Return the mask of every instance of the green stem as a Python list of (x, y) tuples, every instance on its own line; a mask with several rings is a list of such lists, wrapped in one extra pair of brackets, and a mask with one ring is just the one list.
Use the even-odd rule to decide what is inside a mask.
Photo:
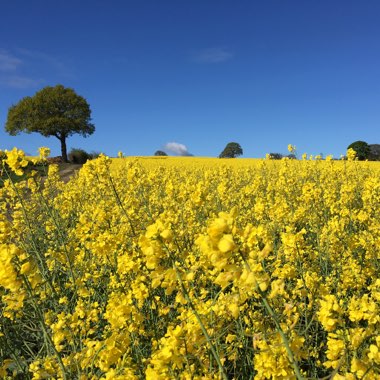
[(47, 213), (49, 215), (53, 222), (58, 232), (59, 237), (61, 241), (66, 259), (69, 267), (70, 274), (73, 284), (75, 288), (77, 287), (76, 280), (76, 278), (74, 274), (73, 264), (70, 258), (70, 256), (66, 246), (65, 239), (60, 228), (60, 226), (57, 221), (55, 216), (48, 204), (44, 196), (40, 193), (39, 194), (41, 199)]
[(182, 280), (178, 269), (176, 265), (174, 263), (174, 268), (176, 272), (176, 275), (181, 287), (182, 292), (186, 300), (194, 313), (195, 316), (206, 339), (210, 347), (210, 349), (214, 358), (218, 365), (221, 375), (224, 380), (228, 380), (227, 374), (225, 372), (222, 364), (214, 346), (208, 333), (203, 323), (190, 298)]
[[(24, 374), (22, 375), (26, 375), (23, 367), (19, 359), (19, 356), (15, 354), (14, 350), (13, 352), (13, 347), (8, 343), (8, 339), (9, 341), (11, 340), (8, 336), (7, 332), (4, 329), (4, 339), (5, 343), (9, 350), (12, 358), (15, 362), (20, 372)], [(28, 376), (27, 374), (28, 378), (30, 378), (29, 374)]]
[(50, 289), (54, 295), (57, 295), (53, 285), (51, 282), (49, 277), (44, 274), (49, 272), (45, 262), (44, 256), (42, 255), (34, 238), (34, 234), (31, 226), (31, 222), (26, 211), (25, 203), (24, 202), (24, 198), (21, 196), (19, 191), (12, 180), (8, 171), (4, 168), (5, 173), (10, 181), (12, 187), (16, 194), (19, 201), (21, 205), (23, 216), (26, 222), (26, 224), (30, 233), (32, 246), (37, 256), (41, 266), (43, 269), (41, 273), (44, 279), (47, 283)]
[(61, 369), (62, 373), (62, 379), (67, 380), (66, 371), (65, 367), (62, 360), (60, 353), (57, 350), (52, 340), (50, 335), (47, 330), (44, 319), (44, 317), (35, 299), (32, 289), (28, 280), (24, 274), (22, 277), (25, 285), (29, 294), (30, 298), (32, 301), (35, 309), (38, 316), (40, 325), (44, 334), (45, 339), (47, 340), (55, 355), (57, 357), (58, 363)]
[[(255, 283), (255, 289), (259, 294), (261, 298), (263, 304), (268, 313), (273, 320), (276, 326), (276, 328), (281, 337), (281, 338), (286, 350), (288, 358), (292, 366), (296, 376), (297, 380), (302, 380), (304, 379), (301, 373), (292, 351), (290, 347), (289, 341), (286, 335), (282, 329), (279, 322), (277, 317), (274, 311), (270, 305), (264, 293), (260, 288), (256, 280)], [(246, 260), (243, 258), (246, 268), (250, 271), (252, 270)]]
[(111, 186), (114, 195), (117, 203), (120, 208), (123, 212), (126, 217), (127, 217), (132, 233), (135, 238), (136, 234), (132, 221), (130, 217), (126, 211), (122, 203), (119, 195), (117, 192), (116, 188), (112, 179), (111, 175), (109, 173), (109, 179)]
[(303, 377), (300, 372), (299, 368), (292, 351), (290, 347), (289, 342), (277, 319), (277, 317), (269, 303), (264, 295), (257, 285), (257, 289), (259, 293), (262, 298), (262, 301), (265, 308), (274, 321), (277, 329), (280, 335), (284, 345), (290, 362), (294, 370), (296, 376), (298, 380), (303, 380)]

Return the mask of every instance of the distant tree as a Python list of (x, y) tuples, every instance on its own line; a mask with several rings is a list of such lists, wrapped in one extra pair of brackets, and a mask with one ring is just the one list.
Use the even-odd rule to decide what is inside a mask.
[(370, 147), (366, 142), (362, 141), (355, 141), (347, 147), (347, 150), (351, 148), (352, 149), (356, 152), (356, 157), (360, 160), (364, 160), (368, 159), (370, 152)]
[(283, 158), (283, 155), (280, 153), (269, 153), (269, 159), (275, 160), (279, 160)]
[(368, 158), (369, 160), (374, 161), (380, 161), (380, 144), (369, 144), (370, 152)]
[(74, 134), (79, 134), (85, 137), (92, 134), (95, 130), (94, 125), (90, 123), (91, 119), (91, 110), (86, 100), (82, 97), (76, 94), (74, 90), (60, 85), (53, 87), (46, 87), (39, 91), (32, 97), (26, 97), (20, 100), (17, 104), (10, 107), (8, 113), (5, 129), (10, 135), (16, 135), (21, 132), (31, 133), (36, 132), (46, 137), (54, 136), (61, 142), (61, 153), (64, 161), (68, 162), (66, 138)]
[(240, 145), (241, 144), (239, 144), (235, 142), (230, 142), (230, 144), (229, 142), (221, 153), (220, 152), (219, 158), (234, 158), (239, 156), (243, 154), (243, 151)]
[(161, 150), (157, 150), (154, 154), (154, 156), (167, 156), (167, 153)]

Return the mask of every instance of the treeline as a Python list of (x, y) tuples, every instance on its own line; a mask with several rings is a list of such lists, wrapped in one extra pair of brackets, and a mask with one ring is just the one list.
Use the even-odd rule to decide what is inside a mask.
[(359, 140), (354, 142), (347, 147), (347, 149), (353, 149), (356, 153), (357, 158), (360, 160), (380, 161), (380, 144), (368, 144), (367, 142)]

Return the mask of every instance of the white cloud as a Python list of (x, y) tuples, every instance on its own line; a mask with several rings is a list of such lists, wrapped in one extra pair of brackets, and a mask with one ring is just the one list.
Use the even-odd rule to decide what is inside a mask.
[(183, 156), (187, 156), (191, 155), (188, 150), (186, 146), (182, 144), (175, 142), (170, 142), (165, 145), (165, 150), (169, 150), (168, 151), (177, 155)]
[(16, 57), (4, 50), (0, 50), (0, 71), (15, 71), (22, 62), (19, 58)]
[(198, 63), (219, 63), (224, 62), (233, 58), (233, 53), (228, 50), (224, 48), (216, 47), (212, 48), (209, 48), (200, 50), (193, 55), (193, 60)]

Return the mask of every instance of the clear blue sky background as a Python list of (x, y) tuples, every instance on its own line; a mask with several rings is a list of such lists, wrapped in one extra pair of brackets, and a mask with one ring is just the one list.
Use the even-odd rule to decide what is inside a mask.
[(380, 0), (181, 0), (127, 0), (123, 1), (75, 0), (0, 0), (0, 149), (21, 148), (33, 155), (39, 146), (50, 146), (54, 155), (60, 154), (59, 140), (52, 138), (45, 138), (37, 134), (9, 137), (4, 130), (8, 108), (25, 96), (30, 96), (43, 87), (59, 84), (73, 88), (89, 102), (97, 132), (85, 139), (75, 135), (68, 139), (68, 147), (80, 147), (90, 151), (102, 151), (113, 157), (121, 150), (128, 155), (150, 155), (170, 142), (184, 144), (190, 153), (199, 156), (217, 156), (229, 141), (241, 143), (245, 157), (262, 157), (269, 152), (286, 153), (289, 142), (296, 145), (298, 153), (339, 155), (345, 152), (347, 145), (356, 140), (380, 144)]

